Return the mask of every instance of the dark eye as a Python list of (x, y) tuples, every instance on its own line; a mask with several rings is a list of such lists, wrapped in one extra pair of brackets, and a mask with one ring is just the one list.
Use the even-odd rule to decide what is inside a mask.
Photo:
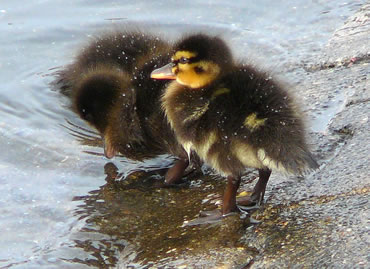
[(184, 57), (182, 57), (179, 59), (179, 63), (184, 64), (189, 63), (189, 59)]

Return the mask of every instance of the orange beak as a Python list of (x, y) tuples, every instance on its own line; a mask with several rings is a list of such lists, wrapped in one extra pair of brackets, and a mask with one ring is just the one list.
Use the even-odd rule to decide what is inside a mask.
[(168, 64), (160, 68), (156, 69), (151, 72), (151, 78), (156, 79), (167, 79), (171, 80), (176, 79), (176, 77), (174, 73), (172, 71), (173, 64), (171, 63)]

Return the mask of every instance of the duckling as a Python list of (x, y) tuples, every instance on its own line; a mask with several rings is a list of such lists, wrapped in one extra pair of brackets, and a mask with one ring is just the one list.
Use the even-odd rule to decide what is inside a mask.
[(280, 83), (269, 76), (244, 63), (236, 63), (228, 46), (221, 38), (200, 33), (185, 37), (175, 44), (171, 62), (161, 68), (155, 69), (151, 74), (152, 79), (162, 79), (173, 80), (167, 87), (162, 97), (162, 106), (178, 140), (189, 154), (193, 151), (206, 163), (219, 173), (227, 178), (228, 183), (223, 196), (222, 215), (226, 215), (232, 212), (239, 211), (236, 200), (236, 196), (242, 175), (247, 167), (259, 169), (259, 179), (255, 186), (252, 194), (244, 204), (261, 204), (264, 198), (265, 189), (272, 170), (279, 170), (287, 173), (302, 174), (317, 168), (318, 164), (308, 149), (305, 141), (303, 121), (292, 98)]
[(150, 78), (150, 72), (156, 67), (169, 61), (170, 45), (162, 40), (151, 35), (135, 31), (127, 31), (107, 34), (93, 41), (84, 49), (78, 55), (74, 62), (59, 73), (57, 83), (62, 93), (70, 98), (72, 109), (83, 119), (98, 130), (103, 140), (105, 157), (111, 158), (119, 153), (128, 158), (139, 161), (163, 154), (171, 154), (180, 158), (173, 167), (169, 169), (166, 175), (166, 183), (170, 184), (180, 180), (184, 171), (189, 163), (186, 153), (182, 147), (177, 141), (160, 107), (160, 97), (165, 86), (166, 81), (159, 81), (153, 82)]

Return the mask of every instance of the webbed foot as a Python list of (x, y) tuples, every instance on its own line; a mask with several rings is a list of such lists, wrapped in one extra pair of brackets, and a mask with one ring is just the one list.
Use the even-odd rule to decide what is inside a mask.
[(230, 216), (234, 216), (239, 215), (239, 212), (231, 212), (227, 214), (222, 214), (222, 211), (218, 209), (214, 209), (216, 210), (208, 211), (201, 211), (198, 218), (195, 219), (190, 221), (185, 221), (183, 225), (184, 226), (191, 226), (209, 224), (219, 223), (223, 221), (226, 218)]

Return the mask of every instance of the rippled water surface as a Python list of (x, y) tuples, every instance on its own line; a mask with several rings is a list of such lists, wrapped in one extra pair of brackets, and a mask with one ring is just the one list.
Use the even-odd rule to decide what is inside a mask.
[[(107, 160), (101, 155), (89, 154), (85, 151), (103, 153), (101, 148), (81, 144), (66, 127), (70, 121), (79, 126), (86, 127), (67, 107), (68, 102), (48, 85), (53, 79), (53, 72), (71, 61), (78, 48), (93, 36), (105, 29), (119, 28), (126, 24), (137, 24), (144, 28), (148, 27), (164, 36), (176, 37), (183, 32), (201, 29), (224, 35), (234, 49), (236, 55), (246, 55), (251, 62), (260, 64), (296, 83), (303, 81), (301, 67), (305, 61), (320, 61), (317, 57), (333, 31), (365, 1), (286, 1), (263, 0), (259, 1), (205, 1), (99, 1), (44, 0), (16, 1), (2, 0), (0, 4), (0, 147), (2, 152), (0, 158), (0, 267), (26, 268), (48, 268), (52, 265), (79, 267), (87, 260), (97, 259), (92, 249), (99, 248), (99, 244), (111, 246), (111, 251), (104, 256), (114, 265), (112, 258), (127, 242), (125, 237), (116, 238), (97, 231), (88, 235), (94, 238), (95, 245), (87, 246), (83, 244), (85, 235), (80, 232), (89, 228), (87, 209), (81, 214), (79, 209), (88, 203), (82, 197), (93, 193), (106, 183), (104, 169)], [(145, 163), (135, 163), (117, 157), (115, 163), (121, 172), (127, 174), (133, 170), (167, 166), (172, 158), (164, 157)]]

